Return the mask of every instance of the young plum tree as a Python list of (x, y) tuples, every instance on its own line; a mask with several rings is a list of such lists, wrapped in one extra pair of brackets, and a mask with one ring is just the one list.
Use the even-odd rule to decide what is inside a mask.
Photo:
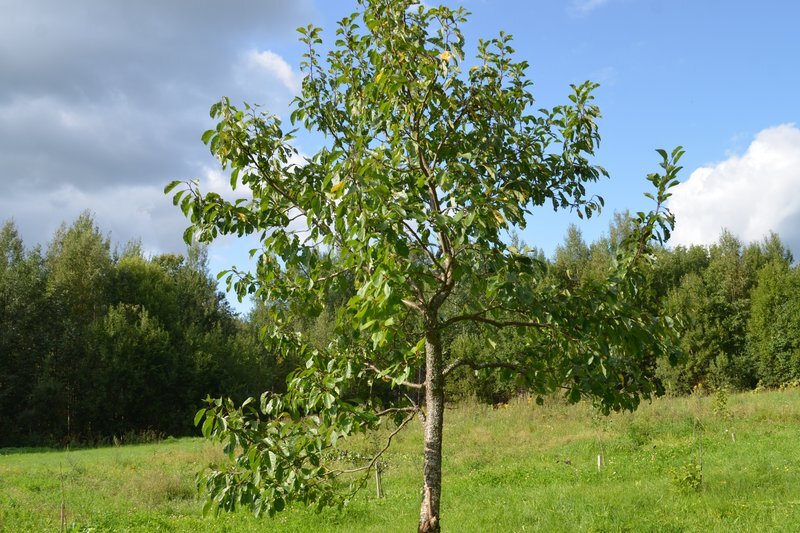
[[(586, 186), (607, 174), (589, 161), (600, 141), (590, 81), (573, 87), (568, 104), (536, 112), (524, 61), (515, 61), (509, 35), (478, 42), (476, 62), (466, 67), (462, 9), (421, 7), (411, 0), (360, 0), (360, 12), (341, 19), (331, 51), (321, 54), (321, 29), (311, 26), (298, 30), (305, 45), (302, 90), (292, 103), (291, 124), (323, 137), (327, 144), (314, 155), (302, 158), (291, 143), (297, 130), (285, 131), (279, 118), (247, 105), (240, 109), (225, 98), (210, 109), (219, 124), (202, 137), (230, 174), (232, 185), (249, 188), (247, 197), (231, 202), (214, 193), (201, 194), (196, 181), (184, 182), (173, 198), (191, 220), (184, 237), (208, 242), (220, 235), (258, 235), (255, 272), (227, 271), (227, 281), (242, 295), (253, 294), (267, 303), (272, 317), (265, 338), (277, 352), (308, 361), (289, 378), (285, 395), (267, 394), (238, 406), (225, 399), (211, 400), (195, 419), (206, 435), (225, 441), (231, 464), (206, 471), (200, 480), (208, 492), (207, 509), (228, 510), (241, 506), (272, 514), (293, 500), (321, 506), (342, 502), (364, 482), (395, 434), (417, 417), (425, 426), (419, 531), (440, 531), (440, 519), (445, 382), (457, 368), (500, 369), (538, 396), (562, 390), (570, 401), (591, 397), (605, 410), (631, 409), (660, 390), (651, 368), (640, 361), (670, 352), (673, 341), (669, 319), (648, 313), (637, 302), (655, 242), (668, 238), (673, 219), (663, 205), (675, 180), (681, 151), (661, 152), (663, 174), (652, 174), (654, 211), (637, 215), (634, 229), (622, 244), (607, 278), (566, 290), (549, 282), (543, 262), (506, 244), (504, 236), (529, 224), (535, 207), (547, 205), (589, 217), (602, 206), (602, 198), (588, 195)], [(323, 348), (292, 330), (293, 317), (319, 314), (327, 296), (345, 279), (355, 292), (335, 315), (334, 341)], [(479, 357), (450, 358), (444, 334), (470, 323), (479, 325), (488, 344), (513, 330), (517, 338), (510, 353), (483, 352)], [(387, 443), (376, 455), (357, 466), (344, 469), (331, 452), (345, 437), (392, 423)], [(375, 397), (369, 384), (390, 382), (396, 392)], [(182, 184), (173, 181), (166, 193)]]

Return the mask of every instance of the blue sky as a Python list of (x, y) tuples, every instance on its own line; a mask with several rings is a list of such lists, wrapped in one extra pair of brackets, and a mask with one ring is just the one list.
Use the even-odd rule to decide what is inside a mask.
[[(336, 20), (355, 9), (355, 2), (326, 0), (239, 0), (227, 2), (165, 0), (159, 3), (37, 0), (4, 0), (0, 30), (0, 219), (14, 218), (27, 244), (46, 243), (56, 227), (88, 208), (116, 243), (139, 237), (149, 252), (182, 251), (181, 236), (185, 221), (160, 190), (169, 180), (197, 177), (209, 188), (224, 190), (226, 181), (198, 138), (211, 124), (206, 109), (222, 95), (259, 104), (284, 116), (299, 82), (297, 71), (302, 51), (293, 28), (312, 22), (332, 36)], [(788, 1), (542, 0), (463, 0), (463, 4), (472, 14), (464, 30), (470, 46), (503, 30), (514, 35), (518, 57), (529, 61), (534, 96), (544, 108), (565, 102), (571, 84), (591, 79), (602, 84), (595, 97), (604, 114), (601, 124), (602, 143), (597, 159), (613, 176), (593, 190), (606, 198), (607, 208), (599, 218), (579, 225), (588, 241), (600, 236), (615, 210), (646, 208), (644, 175), (657, 169), (656, 148), (686, 147), (682, 180), (671, 205), (678, 218), (677, 243), (711, 243), (725, 226), (746, 240), (760, 239), (767, 231), (775, 230), (800, 254), (800, 108), (797, 102), (800, 4)], [(576, 217), (542, 210), (532, 218), (523, 240), (551, 253)], [(211, 248), (213, 271), (241, 262), (251, 244), (226, 240)], [(319, 146), (317, 138), (300, 137), (299, 148), (310, 155)]]

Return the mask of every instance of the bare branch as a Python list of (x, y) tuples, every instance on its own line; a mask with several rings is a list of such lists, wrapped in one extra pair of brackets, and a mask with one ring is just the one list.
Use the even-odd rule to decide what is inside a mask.
[(334, 471), (329, 472), (330, 475), (337, 476), (343, 474), (350, 474), (372, 469), (383, 454), (390, 447), (393, 437), (399, 433), (415, 415), (418, 409), (414, 409), (412, 413), (407, 416), (389, 436), (386, 444), (370, 461), (367, 465), (351, 469)]
[(420, 408), (416, 407), (398, 407), (394, 408), (388, 408), (374, 414), (378, 417), (382, 417), (393, 413), (404, 412), (415, 412)]
[(404, 397), (417, 409), (417, 413), (422, 424), (423, 427), (426, 421), (426, 417), (424, 412), (419, 403), (413, 399), (407, 394), (404, 393)]
[(444, 328), (455, 323), (465, 321), (471, 321), (485, 323), (497, 328), (514, 327), (547, 328), (555, 328), (554, 324), (543, 323), (536, 321), (514, 320), (497, 320), (483, 316), (489, 310), (484, 310), (480, 312), (455, 316), (443, 322), (440, 328)]
[(317, 278), (314, 281), (318, 283), (328, 281), (341, 275), (350, 272), (350, 270), (348, 269), (342, 269), (337, 271), (336, 271), (328, 275)]
[(443, 370), (443, 376), (445, 377), (461, 366), (468, 366), (475, 370), (478, 370), (492, 368), (506, 368), (520, 372), (523, 370), (522, 366), (514, 363), (502, 361), (494, 361), (478, 362), (465, 358), (461, 358), (454, 361)]

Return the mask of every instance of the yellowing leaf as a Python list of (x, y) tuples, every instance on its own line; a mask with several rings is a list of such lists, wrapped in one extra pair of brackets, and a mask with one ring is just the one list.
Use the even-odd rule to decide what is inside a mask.
[(330, 191), (333, 194), (337, 194), (343, 187), (345, 183), (344, 179), (333, 186)]
[(502, 225), (506, 222), (504, 218), (500, 212), (495, 210), (494, 212), (493, 210), (493, 214), (498, 223)]
[(379, 84), (384, 75), (384, 71), (380, 71), (375, 77), (375, 82)]

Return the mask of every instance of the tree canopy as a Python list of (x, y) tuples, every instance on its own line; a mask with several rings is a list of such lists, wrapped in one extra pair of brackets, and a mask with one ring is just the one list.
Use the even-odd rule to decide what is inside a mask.
[[(507, 233), (531, 223), (539, 206), (570, 210), (588, 218), (604, 204), (601, 198), (590, 195), (586, 187), (607, 174), (591, 161), (600, 139), (591, 81), (573, 86), (568, 103), (536, 112), (524, 61), (515, 60), (510, 35), (478, 41), (476, 60), (468, 64), (461, 29), (467, 15), (463, 9), (427, 8), (410, 1), (361, 0), (360, 11), (340, 20), (331, 52), (321, 55), (322, 31), (312, 25), (298, 30), (305, 45), (302, 91), (292, 104), (291, 123), (326, 138), (326, 146), (297, 164), (300, 155), (292, 143), (297, 130), (286, 130), (280, 118), (249, 105), (238, 108), (225, 98), (210, 108), (218, 126), (202, 135), (211, 151), (230, 172), (232, 186), (248, 189), (248, 196), (231, 202), (215, 193), (202, 194), (196, 182), (172, 182), (167, 188), (192, 222), (184, 236), (207, 243), (220, 235), (259, 235), (256, 272), (229, 271), (227, 279), (241, 295), (253, 294), (266, 303), (271, 317), (267, 338), (274, 350), (306, 357), (307, 365), (291, 377), (286, 395), (265, 394), (238, 407), (228, 400), (215, 399), (197, 416), (205, 434), (226, 441), (232, 464), (205, 473), (209, 508), (249, 507), (257, 513), (281, 511), (289, 500), (327, 505), (341, 500), (341, 480), (374, 467), (377, 456), (355, 469), (342, 469), (329, 459), (339, 439), (392, 421), (398, 431), (419, 415), (423, 421), (425, 439), (420, 531), (440, 529), (441, 451), (445, 382), (457, 368), (500, 369), (539, 395), (563, 390), (570, 401), (591, 397), (604, 411), (635, 408), (640, 401), (662, 391), (654, 377), (655, 358), (672, 356), (672, 321), (640, 305), (654, 246), (668, 238), (673, 221), (664, 204), (675, 181), (682, 150), (662, 151), (662, 174), (651, 174), (653, 211), (638, 213), (604, 278), (570, 288), (555, 282), (537, 257), (507, 244)], [(346, 277), (355, 292), (335, 315), (333, 342), (317, 347), (297, 332), (289, 316), (319, 316), (333, 286)], [(481, 358), (454, 358), (442, 338), (471, 326), (486, 344), (515, 335), (514, 348), (502, 352), (486, 350)], [(398, 391), (390, 405), (366, 394), (358, 383), (391, 382)], [(351, 478), (351, 490), (363, 483), (363, 477)], [(419, 391), (422, 403), (403, 391)]]

